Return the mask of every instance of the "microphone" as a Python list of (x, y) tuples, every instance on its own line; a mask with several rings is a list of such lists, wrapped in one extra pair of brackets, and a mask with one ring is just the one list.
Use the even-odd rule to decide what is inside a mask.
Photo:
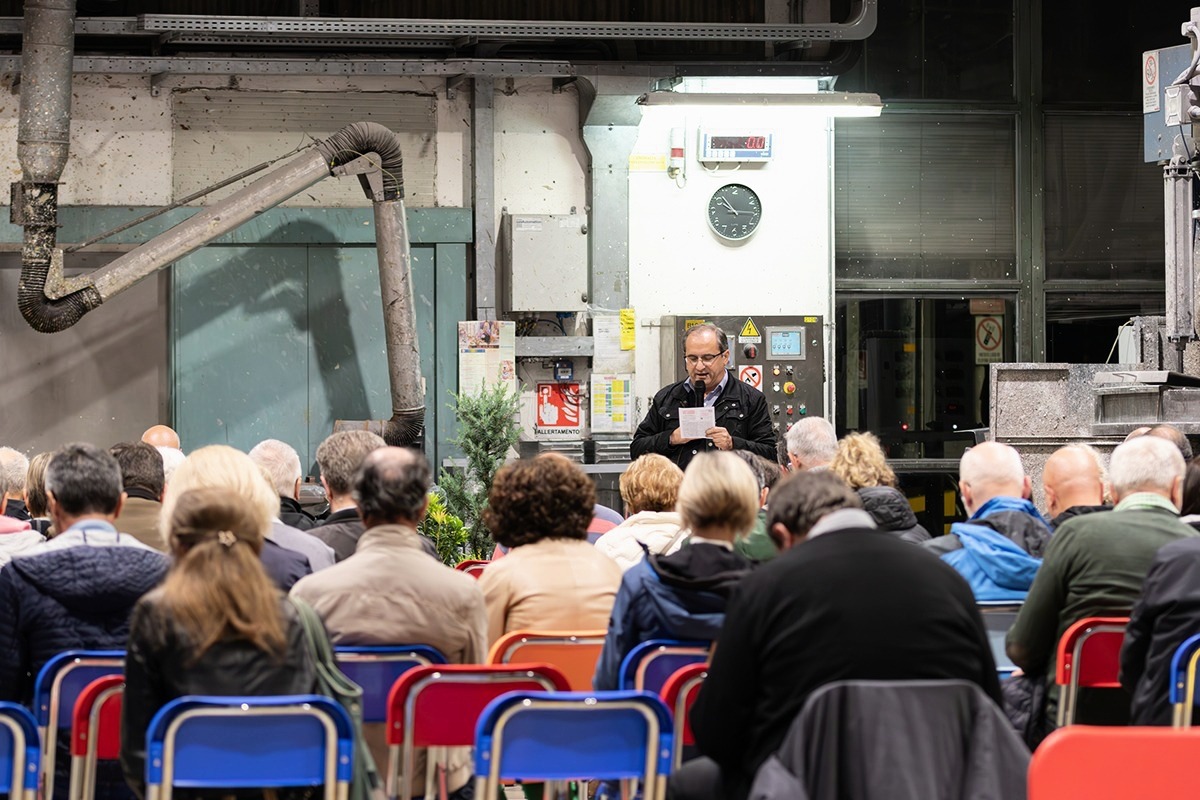
[(702, 380), (697, 380), (692, 388), (695, 395), (694, 407), (703, 407), (706, 390), (705, 382)]

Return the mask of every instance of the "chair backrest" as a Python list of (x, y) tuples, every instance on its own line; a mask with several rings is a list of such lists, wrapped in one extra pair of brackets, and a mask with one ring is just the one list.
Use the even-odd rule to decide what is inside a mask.
[(354, 731), (348, 712), (332, 699), (320, 695), (289, 695), (281, 696), (239, 697), (187, 696), (166, 703), (152, 718), (146, 734), (146, 800), (168, 800), (174, 787), (193, 789), (324, 786), (326, 800), (344, 799), (352, 775)]
[(1193, 706), (1195, 701), (1195, 685), (1197, 662), (1200, 658), (1200, 633), (1190, 637), (1177, 647), (1172, 657), (1170, 673), (1169, 701), (1173, 707), (1174, 727), (1190, 727)]
[(108, 675), (91, 682), (80, 694), (75, 703), (73, 711), (70, 742), (71, 766), (68, 796), (69, 800), (83, 800), (94, 797), (96, 765), (101, 760), (114, 760), (119, 758), (121, 717), (124, 686), (124, 675)]
[(1119, 679), (1120, 651), (1129, 617), (1088, 617), (1080, 620), (1069, 627), (1060, 638), (1056, 650), (1056, 682), (1061, 688), (1058, 715), (1059, 726), (1072, 724), (1074, 718), (1076, 694), (1079, 688), (1116, 688), (1120, 686)]
[(504, 635), (493, 644), (488, 657), (489, 664), (529, 663), (548, 663), (558, 668), (567, 678), (573, 691), (590, 691), (595, 668), (607, 634), (607, 630), (573, 631), (545, 631), (519, 630)]
[(43, 783), (42, 794), (46, 797), (53, 797), (56, 755), (59, 729), (67, 730), (71, 727), (75, 704), (82, 691), (95, 679), (109, 675), (123, 674), (125, 652), (121, 650), (68, 650), (58, 654), (44, 664), (35, 679), (33, 709), (42, 738), (43, 752), (42, 765)]
[(661, 689), (667, 678), (681, 667), (707, 661), (710, 648), (710, 642), (661, 639), (651, 639), (638, 644), (626, 655), (621, 664), (618, 688), (643, 690), (661, 694)]
[(1200, 730), (1174, 730), (1169, 728), (1136, 726), (1116, 727), (1079, 725), (1053, 731), (1034, 752), (1028, 774), (1028, 800), (1128, 800), (1132, 798), (1164, 798), (1193, 796), (1196, 789), (1195, 765), (1200, 759)]
[(464, 560), (455, 565), (456, 570), (465, 572), (475, 578), (479, 577), (487, 565), (491, 563), (489, 560)]
[(500, 779), (547, 780), (644, 778), (644, 800), (659, 800), (671, 767), (671, 723), (668, 709), (656, 695), (640, 691), (587, 692), (509, 692), (495, 699), (482, 711), (476, 731), (475, 764), (478, 797), (496, 797)]
[(433, 646), (419, 645), (372, 646), (340, 646), (335, 648), (335, 657), (343, 673), (363, 689), (363, 722), (384, 722), (387, 715), (388, 695), (392, 686), (399, 677), (413, 668), (446, 663), (446, 657)]
[(387, 715), (387, 739), (392, 755), (388, 769), (388, 786), (399, 787), (399, 791), (389, 791), (389, 797), (410, 797), (412, 793), (413, 750), (417, 747), (454, 746), (473, 746), (478, 718), (486, 706), (497, 697), (511, 691), (569, 691), (570, 687), (566, 678), (558, 669), (548, 664), (516, 664), (512, 665), (450, 665), (421, 667), (408, 671), (396, 681), (389, 696)]
[(10, 702), (0, 702), (0, 793), (12, 799), (33, 800), (37, 794), (41, 752), (40, 741), (36, 719), (29, 710), (18, 704)]
[(682, 762), (682, 747), (694, 745), (694, 738), (690, 723), (689, 714), (701, 686), (707, 675), (708, 665), (703, 662), (682, 666), (664, 682), (660, 695), (672, 714), (673, 722), (673, 767), (677, 768)]

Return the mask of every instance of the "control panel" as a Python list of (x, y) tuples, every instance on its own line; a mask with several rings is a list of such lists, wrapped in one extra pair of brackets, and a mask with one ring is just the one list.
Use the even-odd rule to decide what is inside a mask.
[(735, 378), (763, 392), (775, 430), (780, 437), (798, 420), (807, 416), (824, 416), (826, 391), (824, 325), (822, 316), (777, 316), (679, 315), (674, 318), (675, 335), (670, 346), (673, 357), (664, 354), (665, 373), (680, 381), (688, 376), (680, 344), (687, 329), (702, 322), (715, 323), (727, 334), (730, 354), (728, 366)]

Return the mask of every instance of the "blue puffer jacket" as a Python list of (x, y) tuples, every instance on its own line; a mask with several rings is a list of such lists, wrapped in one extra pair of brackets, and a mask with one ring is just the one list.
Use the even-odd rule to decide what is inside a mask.
[(36, 674), (52, 656), (66, 649), (126, 649), (131, 611), (138, 598), (162, 581), (171, 562), (165, 554), (139, 548), (78, 546), (14, 559), (0, 571), (0, 700), (29, 703)]
[(639, 643), (654, 638), (702, 641), (715, 641), (724, 622), (725, 608), (732, 588), (751, 570), (751, 562), (740, 554), (712, 544), (693, 544), (667, 556), (649, 555), (625, 573), (614, 603), (608, 632), (593, 681), (596, 690), (609, 690), (618, 688), (620, 667), (625, 656)]
[(1041, 564), (1041, 554), (1050, 536), (1049, 526), (1029, 500), (1011, 497), (996, 497), (983, 504), (967, 522), (953, 523), (950, 536), (958, 545), (939, 556), (967, 579), (978, 601), (1023, 601)]

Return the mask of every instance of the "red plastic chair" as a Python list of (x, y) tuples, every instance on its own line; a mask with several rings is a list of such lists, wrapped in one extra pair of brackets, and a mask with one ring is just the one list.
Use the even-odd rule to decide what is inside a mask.
[(485, 560), (465, 560), (455, 565), (455, 569), (466, 573), (477, 579), (479, 578), (484, 568), (492, 562)]
[(1057, 723), (1060, 728), (1073, 723), (1078, 688), (1119, 688), (1119, 657), (1129, 617), (1092, 617), (1079, 620), (1066, 630), (1058, 643), (1056, 655), (1056, 682), (1060, 688)]
[(70, 744), (71, 764), (68, 794), (69, 800), (83, 800), (94, 797), (97, 762), (101, 760), (115, 760), (119, 758), (121, 713), (125, 682), (123, 675), (110, 675), (98, 678), (87, 685), (79, 695), (73, 707)]
[[(387, 737), (389, 756), (387, 788), (389, 797), (406, 799), (412, 796), (413, 755), (417, 747), (470, 746), (474, 744), (476, 724), (482, 710), (495, 698), (509, 691), (569, 691), (568, 680), (559, 669), (549, 664), (531, 663), (504, 665), (437, 665), (412, 669), (395, 682), (389, 695), (387, 718)], [(445, 800), (447, 793), (444, 765), (438, 764), (439, 797)]]
[(1078, 725), (1052, 732), (1033, 753), (1028, 773), (1028, 800), (1130, 800), (1134, 798), (1174, 798), (1193, 797), (1196, 790), (1195, 764), (1200, 762), (1200, 729), (1178, 730), (1161, 727), (1113, 727)]
[(689, 715), (699, 690), (707, 675), (708, 664), (692, 664), (679, 668), (664, 683), (661, 692), (661, 697), (672, 713), (674, 730), (672, 759), (673, 769), (678, 768), (682, 762), (683, 746), (693, 745), (695, 741), (690, 724)]
[(608, 630), (599, 629), (584, 631), (541, 631), (523, 630), (513, 631), (502, 636), (493, 643), (487, 659), (487, 664), (538, 663), (550, 663), (566, 675), (572, 691), (592, 692), (592, 679)]

